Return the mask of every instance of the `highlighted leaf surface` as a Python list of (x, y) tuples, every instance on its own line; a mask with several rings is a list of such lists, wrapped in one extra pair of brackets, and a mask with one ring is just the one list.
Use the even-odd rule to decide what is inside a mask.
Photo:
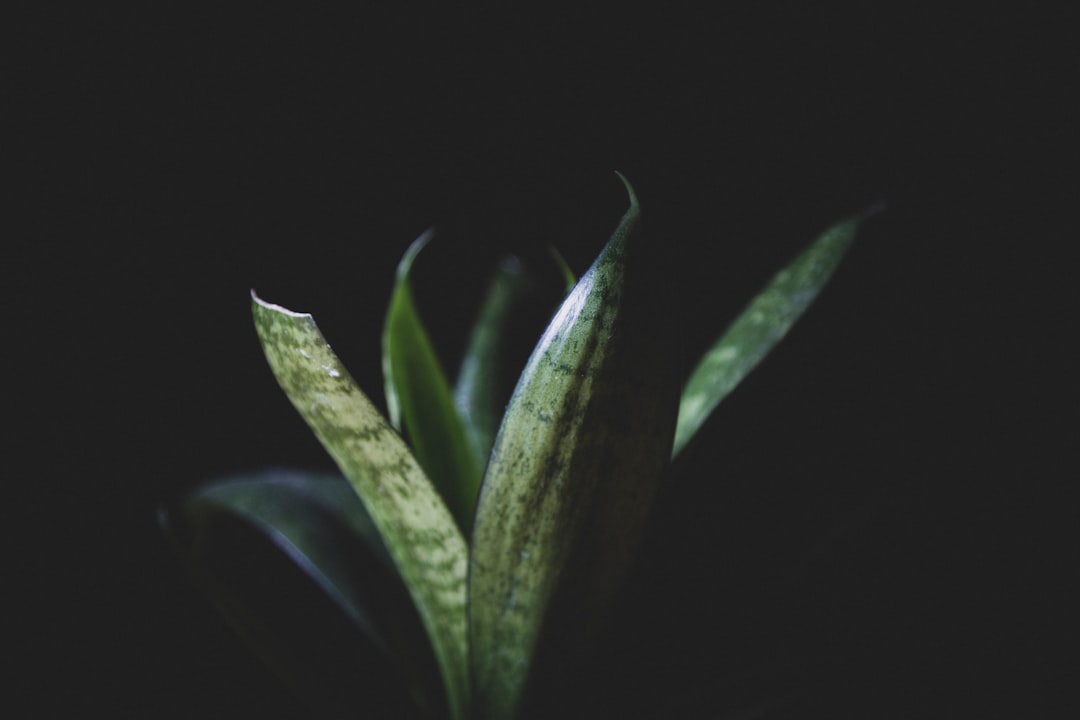
[(642, 266), (638, 206), (631, 193), (631, 207), (601, 255), (564, 302), (532, 354), (512, 398), (497, 439), (478, 503), (470, 571), (470, 638), (478, 717), (513, 718), (531, 679), (535, 654), (556, 637), (587, 645), (589, 631), (601, 619), (627, 568), (670, 451), (678, 394), (664, 368), (663, 345), (652, 333), (646, 266)]
[(253, 292), (253, 311), (256, 327), (271, 369), (283, 390), (333, 458), (363, 502), (380, 533), (416, 605), (433, 646), (447, 690), (450, 706), (456, 718), (466, 717), (468, 707), (467, 644), (465, 625), (465, 582), (467, 554), (466, 544), (448, 509), (410, 451), (352, 379), (324, 339), (310, 315), (296, 313), (258, 299)]
[(859, 219), (850, 219), (838, 224), (824, 233), (789, 265), (774, 276), (770, 282), (706, 353), (692, 372), (683, 390), (672, 456), (679, 454), (717, 406), (764, 358), (785, 335), (817, 296), (829, 279), (854, 238)]

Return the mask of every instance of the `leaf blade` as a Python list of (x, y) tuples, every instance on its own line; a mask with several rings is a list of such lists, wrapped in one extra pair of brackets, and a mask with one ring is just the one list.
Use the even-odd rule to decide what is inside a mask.
[(467, 643), (465, 624), (465, 580), (467, 556), (465, 541), (443, 501), (408, 448), (355, 383), (326, 342), (311, 316), (264, 302), (252, 293), (254, 322), (270, 366), (281, 387), (359, 495), (381, 535), (415, 603), (435, 651), (454, 716), (465, 717), (468, 708)]
[(348, 563), (340, 554), (342, 549), (326, 535), (326, 521), (331, 521), (350, 531), (353, 537), (360, 540), (378, 562), (390, 563), (387, 568), (396, 573), (382, 540), (358, 497), (345, 480), (334, 476), (277, 471), (216, 482), (198, 489), (187, 501), (223, 510), (246, 520), (259, 529), (313, 579), (346, 613), (362, 629), (371, 634), (381, 649), (387, 646), (367, 616), (365, 605)]
[(467, 436), (466, 428), (456, 407), (445, 375), (417, 310), (410, 282), (410, 273), (416, 257), (431, 239), (433, 233), (429, 230), (414, 241), (400, 262), (386, 318), (383, 337), (383, 365), (387, 399), (391, 422), (397, 430), (405, 429), (416, 457), (446, 502), (463, 533), (469, 531), (481, 478), (482, 464)]
[(785, 335), (806, 310), (830, 278), (853, 241), (860, 217), (847, 219), (828, 229), (788, 265), (778, 272), (703, 356), (685, 383), (681, 399), (672, 457), (678, 456), (720, 403), (767, 355)]
[(454, 389), (454, 402), (481, 466), (485, 465), (492, 449), (503, 409), (499, 397), (499, 382), (503, 375), (508, 326), (515, 316), (519, 304), (531, 286), (520, 260), (510, 255), (500, 263), (470, 334)]
[[(481, 718), (513, 718), (532, 679), (534, 664), (541, 646), (541, 629), (550, 638), (587, 636), (611, 599), (627, 567), (669, 453), (678, 395), (668, 376), (660, 371), (662, 345), (650, 336), (651, 324), (640, 322), (647, 298), (639, 279), (648, 272), (640, 263), (639, 210), (630, 186), (631, 207), (598, 259), (567, 297), (533, 352), (508, 407), (481, 491), (474, 531), (469, 583), (470, 636), (475, 702)], [(562, 604), (572, 596), (572, 608)]]
[[(250, 553), (260, 547), (237, 541), (236, 523), (252, 527), (263, 540), (291, 561), (338, 609), (391, 668), (418, 707), (429, 708), (440, 703), (438, 674), (433, 653), (406, 589), (370, 517), (345, 477), (275, 469), (220, 480), (199, 488), (174, 508), (162, 512), (162, 524), (178, 553), (202, 586), (238, 631), (274, 667), (291, 675), (304, 675), (330, 682), (323, 672), (296, 669), (319, 661), (309, 657), (279, 657), (283, 643), (265, 636), (272, 633), (300, 633), (313, 636), (310, 645), (318, 647), (338, 642), (337, 637), (320, 637), (322, 616), (296, 627), (284, 628), (268, 620), (253, 622), (270, 599), (232, 573), (221, 573), (220, 567), (249, 566), (253, 559)], [(321, 694), (312, 686), (303, 693), (308, 696)]]

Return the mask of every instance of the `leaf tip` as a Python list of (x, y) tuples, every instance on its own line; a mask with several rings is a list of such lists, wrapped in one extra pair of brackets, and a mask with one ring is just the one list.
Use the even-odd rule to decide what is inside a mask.
[(399, 278), (405, 278), (409, 273), (417, 255), (422, 251), (435, 235), (435, 227), (429, 227), (409, 246), (398, 265), (397, 273)]
[(631, 208), (638, 208), (638, 202), (636, 194), (632, 186), (626, 177), (620, 171), (614, 171), (617, 176), (622, 182), (628, 194), (631, 206)]
[(312, 316), (308, 313), (296, 312), (279, 305), (265, 301), (258, 296), (253, 288), (250, 292), (253, 303), (256, 308), (278, 313), (295, 318), (311, 318)]

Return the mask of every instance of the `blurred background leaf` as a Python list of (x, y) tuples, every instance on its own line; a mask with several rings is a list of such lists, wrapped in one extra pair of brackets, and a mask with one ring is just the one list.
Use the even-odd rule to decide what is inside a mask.
[(270, 470), (206, 485), (179, 506), (162, 512), (162, 523), (190, 573), (246, 643), (306, 701), (335, 717), (355, 717), (357, 713), (410, 717), (436, 713), (442, 702), (441, 684), (428, 640), (407, 592), (358, 497), (343, 477), (284, 470)]
[(471, 331), (454, 389), (454, 403), (464, 423), (481, 468), (485, 468), (505, 409), (506, 399), (502, 392), (506, 377), (513, 369), (506, 367), (509, 356), (508, 342), (512, 325), (521, 323), (525, 301), (536, 298), (534, 283), (519, 259), (509, 255), (501, 261), (492, 280), (486, 297)]
[(683, 388), (672, 456), (678, 455), (719, 404), (750, 371), (754, 369), (783, 338), (826, 284), (854, 239), (859, 220), (853, 218), (840, 223), (826, 231), (794, 260), (774, 276), (770, 282), (748, 305), (701, 359), (690, 375)]

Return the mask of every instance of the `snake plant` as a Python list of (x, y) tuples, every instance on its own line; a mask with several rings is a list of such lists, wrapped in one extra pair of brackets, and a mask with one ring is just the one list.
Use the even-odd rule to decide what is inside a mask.
[[(525, 275), (514, 261), (503, 264), (479, 313), (458, 377), (450, 383), (422, 323), (410, 282), (411, 269), (431, 235), (415, 240), (399, 264), (383, 334), (383, 363), (388, 418), (368, 398), (330, 348), (311, 316), (268, 303), (252, 293), (254, 324), (270, 367), (282, 389), (341, 471), (341, 476), (275, 471), (215, 483), (194, 493), (169, 519), (183, 554), (197, 566), (216, 552), (209, 517), (237, 517), (269, 538), (338, 607), (400, 681), (418, 716), (502, 720), (529, 715), (540, 666), (575, 668), (569, 659), (591, 650), (630, 566), (652, 504), (671, 466), (717, 406), (782, 338), (823, 287), (852, 241), (861, 218), (846, 219), (825, 232), (775, 277), (718, 338), (688, 377), (677, 377), (669, 368), (649, 262), (651, 249), (641, 226), (639, 203), (625, 179), (630, 206), (595, 262), (578, 280), (567, 271), (568, 291), (525, 365), (507, 405), (496, 389), (506, 334), (524, 297)], [(199, 576), (218, 588), (217, 597), (249, 637), (256, 623), (221, 571)], [(389, 606), (409, 603), (404, 614)]]

